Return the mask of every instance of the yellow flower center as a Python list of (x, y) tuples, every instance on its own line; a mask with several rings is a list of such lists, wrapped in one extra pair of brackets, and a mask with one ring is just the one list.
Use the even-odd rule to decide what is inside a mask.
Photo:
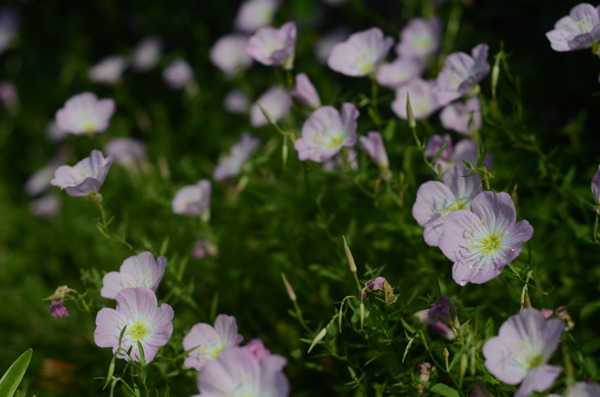
[(149, 332), (148, 328), (144, 322), (140, 321), (133, 323), (130, 327), (129, 326), (127, 331), (129, 339), (136, 341), (142, 341), (145, 339)]
[(500, 235), (494, 232), (487, 235), (479, 241), (479, 246), (482, 253), (486, 255), (490, 255), (494, 253), (499, 249), (502, 244), (502, 239)]
[(540, 353), (535, 353), (527, 358), (527, 368), (530, 369), (535, 368), (542, 364), (544, 360), (544, 356)]

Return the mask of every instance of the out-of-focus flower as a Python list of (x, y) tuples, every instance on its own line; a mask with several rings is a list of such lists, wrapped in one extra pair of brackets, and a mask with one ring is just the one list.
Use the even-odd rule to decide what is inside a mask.
[(162, 76), (165, 81), (171, 88), (176, 89), (181, 89), (185, 88), (188, 84), (192, 82), (193, 76), (193, 72), (191, 68), (187, 62), (183, 59), (176, 59), (167, 66), (163, 71)]
[(430, 309), (425, 309), (419, 311), (415, 313), (415, 317), (418, 319), (421, 324), (427, 324), (428, 330), (430, 334), (438, 336), (448, 340), (452, 340), (457, 336), (453, 333), (452, 329), (442, 322), (439, 321), (435, 322), (429, 322), (429, 318), (428, 314)]
[(146, 145), (140, 140), (122, 137), (114, 138), (107, 143), (104, 149), (106, 154), (113, 157), (115, 162), (128, 170), (135, 171), (146, 168), (147, 166), (147, 157), (146, 159), (147, 150)]
[(155, 259), (151, 252), (146, 251), (128, 258), (122, 263), (119, 272), (114, 271), (106, 274), (103, 279), (103, 286), (100, 292), (101, 296), (111, 299), (115, 299), (118, 293), (122, 290), (128, 288), (144, 287), (152, 289), (155, 293), (164, 274), (167, 262), (165, 257), (161, 256)]
[(213, 173), (213, 177), (217, 182), (238, 175), (241, 171), (243, 166), (258, 147), (260, 143), (259, 139), (254, 137), (248, 133), (243, 133), (240, 141), (230, 148), (229, 155), (221, 159)]
[(341, 150), (329, 160), (323, 163), (323, 170), (327, 172), (345, 172), (350, 169), (356, 171), (359, 169), (358, 160), (358, 155), (356, 151), (353, 147), (346, 147)]
[[(600, 396), (600, 384), (593, 382), (580, 382), (569, 387), (564, 397), (595, 397)], [(551, 394), (547, 397), (563, 397), (555, 394)]]
[(114, 84), (120, 81), (122, 74), (128, 65), (128, 61), (123, 56), (113, 55), (115, 56), (110, 56), (103, 59), (89, 69), (88, 76), (92, 82), (104, 84)]
[(50, 312), (53, 317), (58, 318), (65, 318), (70, 316), (70, 315), (65, 305), (63, 300), (52, 300), (50, 304)]
[(571, 9), (570, 14), (560, 19), (555, 25), (555, 29), (546, 33), (546, 37), (549, 39), (552, 49), (560, 52), (578, 50), (587, 48), (600, 41), (600, 6), (595, 7), (588, 3), (581, 3)]
[(300, 161), (309, 159), (318, 162), (324, 162), (330, 159), (344, 147), (349, 147), (354, 145), (356, 141), (356, 136), (357, 120), (359, 113), (356, 107), (351, 103), (343, 103), (341, 113), (334, 108), (330, 106), (321, 107), (314, 111), (311, 115), (305, 122), (302, 129), (302, 136), (295, 141), (294, 145), (298, 153)]
[(520, 254), (522, 244), (532, 237), (534, 230), (527, 220), (516, 223), (516, 212), (514, 203), (509, 195), (503, 192), (495, 193), (486, 190), (476, 196), (470, 203), (470, 210), (459, 209), (447, 215), (444, 221), (441, 235), (439, 239), (439, 246), (443, 253), (454, 262), (453, 269), (453, 278), (459, 285), (464, 286), (469, 283), (482, 284), (500, 275), (505, 266)]
[(560, 307), (556, 308), (556, 313), (559, 319), (563, 320), (566, 324), (565, 331), (570, 331), (574, 328), (575, 324), (571, 317), (569, 312), (567, 308), (564, 306), (558, 306)]
[(249, 55), (257, 61), (267, 66), (280, 66), (288, 70), (292, 69), (295, 52), (296, 36), (297, 32), (295, 22), (287, 22), (278, 29), (271, 27), (264, 27), (259, 29), (254, 35), (249, 38), (246, 50)]
[(456, 308), (454, 303), (446, 294), (441, 294), (440, 301), (432, 305), (428, 312), (429, 323), (433, 323), (438, 321), (442, 321), (446, 324), (452, 327), (458, 321), (457, 317)]
[(193, 246), (192, 253), (193, 258), (197, 260), (203, 259), (204, 257), (209, 256), (214, 257), (218, 255), (218, 249), (213, 243), (210, 239), (202, 239), (196, 241)]
[(89, 133), (97, 133), (105, 131), (108, 128), (110, 119), (115, 111), (115, 103), (113, 99), (105, 99), (99, 100), (96, 95), (90, 92), (85, 92), (74, 96), (69, 99), (62, 108), (58, 110), (55, 117), (57, 128), (64, 131), (78, 135)]
[(228, 92), (225, 97), (223, 101), (223, 106), (225, 110), (231, 113), (238, 114), (243, 114), (249, 111), (250, 104), (250, 100), (246, 94), (239, 90), (233, 89)]
[(439, 159), (446, 161), (450, 161), (452, 157), (453, 151), (453, 146), (451, 138), (449, 134), (445, 134), (444, 136), (436, 135), (431, 136), (427, 141), (425, 149), (424, 154), (426, 158), (433, 158), (443, 146), (444, 144), (446, 145), (444, 149), (440, 154)]
[(50, 122), (49, 122), (46, 128), (46, 136), (49, 141), (53, 143), (55, 143), (59, 142), (65, 138), (67, 136), (68, 132), (60, 128), (55, 120), (54, 120)]
[[(145, 363), (149, 363), (154, 359), (159, 347), (163, 346), (168, 342), (173, 330), (172, 320), (174, 316), (174, 312), (171, 306), (165, 303), (157, 307), (157, 300), (153, 290), (143, 287), (125, 289), (119, 292), (116, 297), (116, 309), (104, 308), (99, 311), (96, 317), (96, 329), (94, 333), (94, 339), (97, 346), (102, 347), (111, 347), (113, 351), (119, 358), (141, 362), (141, 353), (138, 349), (138, 345), (142, 346)], [(125, 331), (121, 341), (118, 340), (125, 327)], [(130, 354), (126, 353), (131, 349)]]
[(322, 35), (317, 41), (315, 45), (315, 56), (318, 62), (322, 64), (327, 64), (327, 61), (332, 50), (335, 45), (342, 42), (347, 39), (350, 34), (349, 30), (346, 28), (338, 28), (330, 32)]
[(295, 82), (295, 87), (291, 94), (294, 98), (304, 105), (315, 109), (321, 106), (320, 98), (314, 86), (308, 77), (305, 73), (301, 73), (296, 75)]
[(60, 206), (60, 202), (57, 196), (53, 194), (47, 194), (34, 201), (29, 204), (29, 209), (32, 214), (37, 217), (41, 219), (50, 219), (54, 217), (58, 212)]
[(595, 207), (596, 212), (600, 214), (600, 164), (598, 168), (598, 169), (591, 182), (591, 189), (594, 201)]
[(408, 120), (407, 107), (407, 95), (410, 95), (410, 102), (413, 113), (415, 119), (422, 119), (427, 117), (440, 108), (437, 98), (435, 87), (433, 82), (423, 80), (420, 78), (416, 78), (405, 84), (400, 86), (396, 92), (396, 98), (392, 103), (391, 107), (395, 114), (402, 119)]
[(409, 59), (399, 58), (394, 61), (395, 62), (382, 64), (378, 70), (376, 78), (377, 82), (381, 85), (389, 88), (395, 90), (412, 80), (420, 77), (424, 69), (424, 64), (420, 61), (416, 59)]
[[(432, 159), (445, 142), (447, 146), (433, 165), (435, 171), (438, 172), (440, 166), (443, 174), (456, 165), (462, 165), (464, 161), (477, 165), (478, 159), (478, 155), (477, 142), (473, 139), (462, 139), (454, 146), (448, 133), (443, 136), (435, 135), (428, 140), (425, 151), (425, 156)], [(492, 162), (492, 156), (487, 152), (483, 164), (490, 169)]]
[(502, 382), (512, 385), (521, 384), (514, 397), (525, 397), (536, 391), (541, 392), (551, 387), (561, 372), (559, 367), (547, 364), (557, 347), (564, 329), (564, 323), (558, 319), (545, 319), (541, 312), (533, 308), (525, 308), (519, 313), (510, 317), (500, 328), (498, 336), (488, 339), (482, 349), (485, 360), (485, 366), (492, 375)]
[(3, 7), (0, 11), (0, 55), (9, 48), (12, 44), (17, 35), (18, 30), (20, 23), (20, 16), (17, 10), (11, 7)]
[[(419, 381), (424, 382), (428, 382), (430, 378), (432, 366), (430, 363), (426, 362), (422, 362), (417, 365), (417, 367), (419, 371)], [(420, 395), (422, 393), (424, 389), (424, 385), (420, 383), (417, 385), (417, 389)]]
[(249, 349), (234, 346), (223, 351), (218, 358), (207, 363), (203, 370), (199, 373), (198, 382), (200, 396), (227, 397), (232, 395), (249, 396), (285, 397), (289, 395), (290, 384), (282, 370), (288, 362), (284, 357), (274, 354), (259, 360)]
[(289, 91), (280, 86), (274, 86), (262, 94), (255, 103), (251, 106), (250, 113), (250, 122), (253, 127), (259, 127), (269, 124), (269, 120), (264, 115), (260, 107), (261, 106), (269, 115), (273, 121), (279, 121), (288, 114), (291, 104), (291, 96)]
[(493, 397), (493, 395), (485, 388), (484, 384), (479, 381), (477, 381), (470, 395), (470, 397)]
[(400, 33), (400, 42), (394, 49), (400, 58), (417, 59), (425, 62), (440, 49), (442, 25), (440, 20), (436, 17), (427, 20), (422, 18), (413, 18), (404, 28)]
[(383, 174), (389, 174), (389, 162), (386, 150), (384, 145), (382, 136), (379, 132), (371, 131), (365, 136), (359, 138), (361, 145), (363, 149), (371, 158), (378, 166)]
[(223, 71), (227, 77), (232, 77), (241, 71), (246, 69), (252, 64), (253, 60), (251, 56), (246, 51), (248, 44), (248, 37), (241, 34), (229, 34), (218, 39), (210, 50), (210, 59), (213, 64)]
[(466, 135), (471, 135), (481, 127), (482, 121), (480, 100), (476, 97), (472, 97), (464, 103), (459, 102), (455, 102), (445, 107), (440, 114), (440, 119), (444, 127)]
[(138, 72), (145, 72), (155, 67), (160, 59), (163, 45), (162, 39), (159, 36), (151, 35), (144, 38), (134, 49), (131, 58), (132, 68)]
[(438, 181), (430, 181), (426, 182), (420, 186), (417, 192), (416, 200), (412, 209), (412, 214), (419, 225), (425, 227), (423, 235), (425, 242), (431, 246), (438, 246), (440, 243), (440, 236), (442, 235), (443, 227), (448, 215), (457, 210), (468, 210), (472, 201), (482, 190), (481, 179), (479, 175), (475, 175), (463, 177), (471, 173), (463, 165), (456, 165), (448, 172), (443, 177), (443, 183)]
[(252, 352), (252, 353), (259, 361), (267, 357), (269, 357), (273, 354), (264, 346), (263, 340), (257, 338), (250, 340), (247, 344), (242, 347), (246, 349)]
[(447, 57), (443, 68), (440, 72), (436, 80), (436, 88), (438, 100), (441, 105), (445, 105), (462, 96), (469, 93), (472, 87), (484, 78), (488, 74), (490, 67), (487, 61), (488, 52), (489, 48), (487, 44), (480, 44), (472, 49), (471, 56), (463, 52), (456, 52), (451, 54)]
[(385, 299), (386, 303), (390, 304), (395, 303), (397, 299), (394, 295), (394, 290), (390, 283), (383, 277), (378, 277), (368, 283), (364, 287), (361, 292), (361, 299), (367, 299), (371, 293), (376, 292), (381, 292)]
[(235, 29), (248, 33), (251, 33), (262, 27), (270, 25), (272, 23), (274, 15), (280, 3), (280, 0), (249, 0), (241, 4), (234, 22)]
[(172, 201), (172, 211), (176, 214), (191, 216), (199, 216), (207, 222), (210, 217), (211, 183), (206, 179), (201, 179), (197, 184), (185, 186), (177, 191), (175, 198)]
[(58, 167), (58, 161), (55, 159), (49, 163), (41, 169), (37, 171), (32, 175), (28, 178), (24, 186), (24, 189), (27, 195), (31, 196), (35, 196), (45, 191), (50, 185), (51, 180), (54, 178), (55, 172)]
[(379, 28), (373, 27), (373, 28), (353, 34), (344, 42), (336, 44), (331, 51), (328, 60), (328, 66), (333, 70), (348, 76), (355, 76), (353, 77), (365, 76), (375, 72), (386, 56), (393, 43), (392, 37), (384, 37), (383, 32)]
[(238, 334), (237, 324), (235, 317), (223, 314), (219, 314), (215, 320), (214, 327), (205, 323), (196, 323), (183, 340), (183, 346), (188, 355), (184, 362), (184, 366), (201, 371), (209, 361), (214, 360), (220, 355), (222, 351), (230, 347), (239, 345), (243, 339), (242, 335)]
[(104, 182), (113, 160), (110, 156), (105, 159), (101, 151), (93, 150), (90, 156), (85, 158), (77, 163), (74, 167), (64, 165), (56, 168), (54, 177), (50, 182), (51, 185), (56, 186), (66, 191), (67, 195), (75, 197), (80, 196), (86, 196), (98, 192)]
[(14, 110), (18, 107), (19, 103), (19, 98), (17, 90), (15, 86), (11, 81), (7, 80), (2, 80), (4, 81), (0, 81), (0, 102), (9, 110)]

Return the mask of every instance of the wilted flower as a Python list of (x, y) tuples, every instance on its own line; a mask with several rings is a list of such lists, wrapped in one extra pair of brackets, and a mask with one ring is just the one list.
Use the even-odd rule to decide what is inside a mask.
[(485, 366), (492, 375), (502, 382), (512, 385), (521, 384), (514, 397), (525, 397), (536, 391), (541, 392), (551, 387), (561, 371), (559, 367), (548, 365), (547, 363), (556, 349), (564, 329), (564, 323), (558, 319), (552, 319), (546, 320), (539, 310), (531, 308), (525, 308), (519, 313), (510, 317), (500, 328), (498, 336), (489, 339), (483, 346), (483, 354), (485, 358)]
[(74, 167), (64, 165), (57, 168), (54, 177), (50, 182), (51, 185), (59, 187), (67, 192), (68, 195), (73, 197), (82, 196), (86, 196), (99, 191), (106, 177), (114, 158), (110, 157), (104, 158), (102, 153), (97, 150), (93, 150), (90, 156), (85, 158), (77, 163)]
[(20, 22), (20, 16), (16, 9), (9, 7), (3, 7), (0, 11), (0, 55), (13, 44), (12, 43), (16, 37)]
[(421, 119), (425, 118), (440, 108), (438, 102), (436, 93), (433, 82), (423, 80), (420, 78), (416, 78), (405, 84), (400, 86), (396, 92), (396, 98), (392, 103), (391, 108), (398, 117), (404, 120), (408, 120), (407, 107), (407, 95), (410, 95), (410, 102), (413, 113), (415, 119)]
[(361, 299), (367, 299), (371, 293), (376, 292), (381, 292), (385, 299), (386, 303), (394, 303), (397, 299), (397, 297), (394, 297), (394, 292), (393, 288), (386, 278), (382, 277), (378, 277), (368, 283), (364, 287), (361, 292)]
[(418, 311), (414, 314), (417, 318), (421, 324), (427, 324), (428, 331), (430, 334), (438, 336), (448, 340), (453, 340), (456, 336), (453, 332), (451, 328), (444, 323), (440, 321), (432, 322), (429, 321), (429, 316), (428, 314), (430, 309), (426, 309)]
[(60, 130), (76, 134), (81, 134), (98, 132), (102, 132), (108, 128), (109, 121), (115, 111), (115, 102), (111, 99), (106, 99), (98, 100), (95, 94), (89, 92), (85, 92), (74, 96), (67, 100), (63, 108), (59, 109), (55, 115), (57, 126)]
[(155, 35), (151, 35), (144, 38), (135, 48), (131, 57), (132, 68), (138, 72), (145, 72), (155, 67), (160, 58), (163, 44), (161, 38)]
[(63, 300), (52, 300), (50, 304), (50, 312), (53, 317), (58, 318), (65, 318), (70, 316), (70, 315), (65, 305)]
[(429, 323), (434, 323), (438, 321), (442, 321), (446, 324), (450, 326), (454, 326), (457, 322), (457, 317), (456, 308), (454, 303), (446, 294), (441, 294), (440, 301), (432, 305), (428, 312)]
[(361, 145), (363, 149), (371, 158), (378, 166), (383, 173), (389, 173), (389, 162), (386, 150), (383, 141), (381, 134), (379, 132), (371, 131), (365, 136), (359, 138)]
[(322, 35), (318, 39), (315, 45), (315, 56), (318, 62), (322, 64), (326, 64), (330, 54), (335, 45), (342, 42), (347, 39), (351, 32), (346, 28), (338, 28), (330, 32)]
[(286, 22), (279, 30), (272, 27), (264, 27), (259, 29), (254, 35), (249, 38), (246, 50), (251, 57), (261, 63), (267, 66), (280, 66), (288, 70), (292, 69), (295, 52), (296, 36), (296, 26), (295, 22)]
[(261, 106), (269, 115), (273, 121), (279, 121), (288, 114), (291, 104), (291, 97), (289, 91), (279, 86), (274, 86), (262, 94), (252, 106), (250, 110), (250, 122), (253, 127), (259, 127), (269, 124), (269, 120), (264, 115), (260, 107)]
[(472, 87), (484, 78), (490, 70), (490, 66), (487, 62), (488, 52), (489, 48), (487, 44), (480, 44), (472, 49), (471, 56), (463, 52), (456, 52), (451, 54), (447, 57), (443, 68), (440, 72), (436, 80), (436, 84), (438, 100), (441, 105), (445, 105), (462, 96), (469, 93)]
[(162, 76), (165, 81), (171, 88), (176, 89), (180, 89), (184, 88), (192, 81), (193, 77), (193, 72), (190, 66), (185, 60), (181, 59), (176, 59), (167, 66), (163, 71)]
[(555, 29), (546, 33), (546, 36), (549, 40), (553, 49), (560, 52), (578, 50), (587, 48), (600, 41), (600, 6), (595, 7), (588, 3), (582, 3), (572, 8), (569, 15), (562, 18), (555, 24)]
[(235, 18), (234, 25), (236, 29), (244, 32), (251, 33), (262, 27), (267, 26), (271, 24), (275, 13), (279, 5), (280, 1), (278, 0), (248, 0), (241, 5)]
[(243, 338), (238, 332), (236, 321), (235, 317), (223, 314), (219, 314), (215, 320), (214, 327), (205, 323), (199, 323), (193, 326), (183, 340), (183, 346), (188, 355), (184, 362), (184, 366), (198, 370), (202, 370), (208, 362), (215, 359), (220, 355), (222, 351), (232, 346), (237, 346), (242, 342)]
[(217, 181), (221, 181), (227, 178), (233, 177), (237, 175), (241, 172), (243, 166), (258, 147), (260, 143), (260, 140), (247, 133), (243, 133), (240, 141), (230, 148), (229, 155), (221, 159), (221, 160), (213, 172), (213, 178)]
[(213, 64), (223, 71), (227, 77), (232, 77), (241, 71), (249, 67), (253, 61), (252, 57), (245, 51), (248, 44), (248, 37), (241, 34), (229, 34), (218, 39), (210, 50), (210, 59)]
[[(102, 347), (111, 347), (113, 351), (119, 358), (141, 362), (141, 353), (138, 349), (138, 345), (142, 346), (145, 363), (149, 363), (154, 359), (159, 347), (163, 346), (168, 342), (173, 330), (172, 320), (175, 313), (170, 305), (164, 303), (157, 307), (157, 298), (151, 289), (143, 287), (125, 289), (119, 292), (116, 297), (116, 309), (104, 308), (99, 311), (96, 318), (96, 329), (94, 333), (94, 339), (97, 346)], [(125, 328), (121, 341), (118, 339)], [(131, 349), (130, 354), (126, 353)]]
[(302, 129), (302, 136), (295, 141), (294, 145), (298, 153), (300, 160), (304, 160), (309, 159), (318, 162), (324, 162), (330, 159), (344, 147), (348, 147), (354, 145), (356, 141), (356, 136), (357, 120), (359, 113), (356, 107), (351, 103), (343, 103), (341, 114), (336, 109), (330, 106), (321, 107), (314, 111), (311, 115), (305, 122)]
[(598, 168), (598, 169), (592, 180), (591, 185), (591, 189), (594, 200), (596, 212), (600, 215), (600, 164)]
[(308, 77), (305, 73), (301, 73), (296, 75), (295, 82), (295, 87), (291, 94), (294, 98), (304, 105), (315, 109), (321, 106), (320, 98), (314, 86)]
[(104, 84), (115, 84), (120, 80), (123, 72), (128, 67), (128, 62), (123, 56), (114, 55), (105, 58), (90, 68), (88, 72), (88, 77), (92, 82)]
[(441, 43), (441, 36), (442, 26), (441, 21), (435, 17), (428, 20), (421, 18), (412, 18), (400, 33), (400, 41), (395, 50), (399, 57), (409, 59), (417, 59), (422, 61), (426, 61), (430, 57), (438, 51)]
[(226, 111), (237, 114), (243, 114), (247, 112), (250, 106), (250, 100), (246, 94), (239, 90), (233, 89), (228, 92), (225, 97), (223, 101), (223, 106)]
[(379, 28), (373, 27), (373, 28), (353, 34), (345, 41), (334, 46), (328, 58), (328, 66), (333, 70), (348, 76), (365, 76), (375, 72), (386, 56), (393, 43), (392, 37), (384, 37), (383, 32)]
[(143, 168), (145, 163), (147, 150), (146, 145), (140, 140), (122, 137), (114, 138), (107, 143), (104, 150), (107, 155), (112, 156), (115, 162), (129, 170), (137, 170), (138, 166)]
[(199, 216), (206, 221), (208, 221), (210, 214), (211, 185), (209, 180), (202, 179), (195, 185), (188, 185), (178, 190), (175, 197), (172, 201), (172, 211), (177, 214), (192, 216)]
[(225, 397), (236, 395), (245, 396), (286, 397), (289, 393), (289, 383), (283, 371), (287, 361), (284, 357), (275, 354), (259, 359), (250, 350), (243, 347), (230, 347), (222, 352), (218, 358), (207, 363), (198, 376), (198, 383), (200, 396)]
[(420, 77), (424, 69), (424, 64), (420, 61), (416, 59), (409, 59), (399, 58), (394, 61), (395, 62), (382, 64), (378, 70), (376, 78), (377, 82), (381, 85), (389, 88), (395, 90), (412, 80)]
[(152, 289), (155, 293), (164, 274), (167, 262), (165, 257), (161, 256), (155, 259), (151, 252), (147, 251), (127, 258), (122, 264), (119, 272), (114, 271), (106, 274), (103, 279), (103, 286), (100, 292), (101, 296), (111, 299), (115, 299), (118, 293), (122, 290), (128, 288), (144, 287)]
[(447, 215), (444, 221), (442, 232), (439, 238), (439, 247), (446, 256), (454, 262), (453, 269), (453, 278), (459, 285), (464, 286), (469, 283), (482, 284), (498, 276), (506, 265), (520, 255), (522, 243), (529, 240), (532, 236), (534, 231), (528, 221), (524, 220), (516, 223), (516, 215), (515, 206), (510, 196), (506, 192), (496, 193), (485, 191), (478, 195), (471, 201), (470, 210), (459, 209)]
[(480, 101), (476, 96), (467, 100), (464, 104), (460, 102), (455, 102), (445, 107), (440, 114), (440, 119), (444, 127), (466, 135), (471, 135), (481, 127), (482, 122)]
[(463, 165), (456, 165), (448, 172), (443, 177), (443, 183), (438, 181), (428, 181), (421, 185), (418, 190), (415, 203), (412, 209), (413, 216), (419, 225), (424, 226), (424, 239), (427, 244), (431, 246), (438, 246), (440, 243), (440, 236), (442, 235), (443, 227), (448, 215), (457, 210), (468, 210), (473, 199), (481, 192), (482, 188), (481, 179), (479, 175), (475, 175), (464, 177), (470, 173)]

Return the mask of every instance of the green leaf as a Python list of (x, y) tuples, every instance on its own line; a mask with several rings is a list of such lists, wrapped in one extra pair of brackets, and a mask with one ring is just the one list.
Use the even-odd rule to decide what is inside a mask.
[(12, 397), (19, 385), (27, 369), (31, 359), (32, 353), (32, 349), (30, 348), (21, 355), (8, 369), (0, 380), (0, 396), (7, 397)]
[(446, 397), (460, 397), (458, 391), (444, 384), (440, 383), (433, 385), (429, 390), (437, 394), (442, 395)]

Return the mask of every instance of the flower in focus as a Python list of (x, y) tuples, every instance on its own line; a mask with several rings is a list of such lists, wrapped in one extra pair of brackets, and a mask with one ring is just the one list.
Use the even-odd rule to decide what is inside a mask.
[(146, 251), (128, 258), (122, 263), (119, 272), (114, 271), (106, 274), (103, 279), (103, 286), (100, 292), (101, 296), (111, 299), (115, 299), (117, 294), (122, 290), (128, 288), (144, 287), (152, 289), (155, 293), (164, 274), (167, 262), (165, 257), (161, 256), (155, 259), (151, 252)]
[(440, 119), (444, 127), (466, 135), (471, 135), (481, 127), (482, 121), (480, 100), (476, 97), (472, 97), (465, 102), (464, 104), (460, 102), (455, 102), (445, 107), (440, 114)]
[(7, 50), (12, 44), (17, 35), (17, 33), (20, 23), (20, 16), (16, 9), (9, 7), (3, 7), (0, 11), (0, 55)]
[(66, 191), (68, 195), (73, 197), (82, 196), (86, 196), (98, 192), (102, 185), (112, 164), (113, 158), (111, 157), (104, 158), (102, 153), (97, 150), (93, 150), (90, 156), (85, 158), (77, 163), (74, 167), (64, 165), (57, 168), (55, 172), (54, 177), (50, 182), (51, 185), (56, 186)]
[(155, 67), (160, 58), (163, 44), (161, 38), (155, 35), (151, 35), (144, 38), (135, 48), (131, 57), (132, 68), (138, 72), (145, 72)]
[(515, 206), (509, 194), (503, 192), (497, 193), (485, 191), (476, 196), (470, 203), (470, 211), (462, 209), (457, 210), (447, 215), (444, 220), (442, 232), (439, 238), (439, 246), (443, 253), (454, 262), (453, 269), (453, 278), (459, 285), (464, 286), (469, 283), (482, 284), (498, 276), (506, 265), (520, 255), (522, 243), (529, 240), (532, 236), (534, 231), (528, 221), (524, 220), (516, 223), (516, 215)]
[(196, 185), (189, 185), (179, 189), (171, 203), (172, 207), (172, 211), (176, 214), (191, 216), (199, 216), (207, 222), (210, 217), (211, 184), (209, 180), (204, 179), (199, 181)]
[(221, 159), (218, 164), (213, 173), (213, 177), (217, 182), (238, 175), (241, 171), (243, 166), (258, 147), (260, 143), (260, 140), (247, 133), (243, 133), (240, 141), (230, 148), (229, 155)]
[(394, 296), (394, 292), (393, 288), (386, 278), (382, 277), (378, 277), (368, 283), (361, 291), (361, 299), (367, 299), (371, 293), (376, 292), (381, 292), (385, 299), (386, 303), (390, 304), (394, 303), (398, 298)]
[(433, 82), (423, 80), (420, 78), (416, 78), (407, 83), (400, 86), (396, 92), (396, 97), (391, 106), (392, 109), (397, 116), (404, 120), (408, 120), (407, 105), (407, 96), (410, 95), (410, 102), (414, 117), (417, 120), (425, 118), (440, 108), (440, 104), (439, 106)]
[(514, 397), (525, 397), (536, 391), (540, 392), (549, 389), (562, 371), (559, 367), (546, 364), (557, 347), (564, 329), (564, 322), (558, 319), (545, 319), (541, 312), (533, 308), (525, 308), (519, 313), (510, 317), (500, 328), (498, 336), (490, 338), (483, 346), (482, 350), (485, 358), (485, 367), (496, 378), (504, 383), (512, 385), (521, 384)]
[(250, 122), (253, 127), (259, 127), (269, 124), (269, 120), (265, 116), (260, 107), (262, 107), (268, 113), (270, 118), (274, 121), (279, 121), (288, 114), (291, 104), (291, 97), (289, 91), (279, 86), (274, 86), (262, 94), (252, 106), (250, 110)]
[(215, 359), (220, 355), (222, 351), (232, 346), (237, 346), (242, 342), (243, 338), (238, 332), (236, 321), (235, 317), (223, 314), (216, 316), (214, 327), (205, 323), (199, 323), (193, 326), (183, 340), (183, 346), (188, 355), (184, 362), (184, 366), (198, 370), (202, 370), (208, 362)]
[(421, 61), (414, 59), (407, 59), (399, 58), (391, 63), (385, 63), (381, 65), (377, 72), (376, 79), (379, 84), (394, 90), (398, 89), (400, 86), (420, 77), (424, 69), (424, 65)]
[(304, 160), (309, 159), (318, 162), (324, 162), (330, 159), (344, 147), (354, 146), (356, 139), (357, 120), (359, 113), (356, 107), (351, 103), (343, 103), (341, 113), (334, 108), (330, 106), (321, 107), (314, 111), (305, 122), (302, 129), (302, 136), (295, 141), (294, 145), (298, 153), (300, 160)]
[(74, 96), (69, 99), (62, 108), (58, 110), (55, 117), (57, 126), (60, 130), (72, 133), (78, 135), (88, 133), (102, 132), (108, 128), (109, 121), (115, 111), (115, 102), (111, 99), (105, 99), (99, 100), (92, 92), (85, 92)]
[(463, 165), (456, 165), (448, 172), (443, 177), (443, 183), (438, 181), (428, 181), (421, 185), (418, 190), (415, 203), (412, 209), (413, 216), (419, 225), (424, 227), (424, 239), (427, 244), (431, 246), (438, 246), (440, 243), (440, 237), (444, 229), (444, 224), (448, 215), (457, 210), (468, 210), (473, 199), (481, 192), (482, 188), (481, 179), (479, 175), (463, 176), (471, 173)]
[(550, 42), (552, 49), (560, 52), (578, 50), (587, 48), (600, 41), (600, 6), (595, 7), (588, 3), (581, 3), (571, 9), (570, 14), (560, 19), (555, 25), (555, 29), (546, 33), (546, 36)]
[(311, 108), (315, 109), (321, 106), (320, 98), (314, 86), (308, 77), (305, 73), (301, 73), (296, 75), (295, 82), (295, 87), (291, 94), (294, 98), (304, 105)]
[(146, 158), (146, 154), (147, 150), (146, 145), (142, 141), (135, 139), (120, 137), (111, 139), (106, 145), (104, 149), (106, 154), (113, 157), (115, 162), (128, 170), (136, 171), (141, 168), (147, 167)]
[(193, 72), (191, 68), (187, 62), (183, 59), (176, 59), (167, 66), (163, 71), (162, 75), (164, 80), (171, 88), (176, 89), (181, 89), (186, 87), (192, 81), (193, 77)]
[[(168, 342), (173, 330), (172, 320), (174, 316), (174, 312), (171, 306), (164, 303), (157, 307), (157, 298), (151, 289), (143, 287), (125, 289), (119, 292), (116, 297), (116, 309), (104, 308), (99, 311), (96, 317), (96, 329), (94, 333), (94, 341), (98, 347), (111, 347), (113, 351), (119, 358), (141, 362), (141, 353), (138, 349), (138, 345), (142, 346), (145, 364), (151, 362), (155, 357), (159, 347), (163, 346)], [(119, 338), (125, 327), (121, 342)], [(130, 354), (126, 353), (131, 349)]]
[(469, 93), (472, 87), (484, 78), (490, 70), (490, 66), (487, 62), (488, 52), (489, 48), (487, 44), (480, 44), (472, 49), (471, 56), (463, 52), (456, 52), (451, 54), (447, 57), (443, 67), (436, 80), (437, 96), (441, 105), (445, 105), (462, 96)]
[(198, 376), (198, 383), (200, 396), (222, 397), (237, 396), (284, 397), (289, 395), (290, 384), (282, 370), (288, 362), (284, 357), (275, 354), (259, 359), (250, 350), (243, 347), (230, 347), (222, 352), (218, 358), (207, 363)]
[(88, 74), (89, 79), (94, 83), (109, 84), (114, 84), (120, 81), (122, 74), (128, 65), (128, 61), (123, 56), (113, 55), (115, 56), (110, 56), (103, 59), (89, 69)]
[(64, 303), (64, 301), (59, 299), (60, 300), (52, 300), (50, 304), (50, 312), (53, 317), (58, 318), (65, 318), (70, 316), (70, 315)]
[(240, 7), (234, 22), (235, 29), (248, 33), (251, 33), (262, 27), (267, 26), (271, 24), (275, 13), (281, 0), (246, 0)]
[(250, 106), (250, 101), (247, 95), (240, 90), (232, 89), (226, 95), (223, 101), (223, 106), (225, 110), (231, 113), (238, 114), (243, 114), (247, 112)]
[(595, 209), (598, 214), (600, 214), (600, 165), (599, 165), (598, 169), (592, 180), (591, 185), (591, 189), (594, 200), (595, 205)]
[(285, 69), (290, 70), (293, 64), (297, 32), (295, 22), (286, 22), (279, 30), (272, 27), (264, 27), (259, 29), (254, 35), (249, 38), (246, 51), (251, 57), (266, 66), (281, 66)]
[(365, 76), (375, 72), (386, 56), (393, 43), (392, 37), (384, 37), (383, 32), (379, 28), (373, 27), (373, 28), (353, 34), (344, 42), (336, 44), (331, 51), (328, 60), (328, 66), (335, 71), (345, 75), (354, 77)]
[(421, 18), (413, 18), (400, 33), (400, 42), (394, 49), (400, 58), (407, 59), (416, 59), (425, 62), (440, 49), (442, 25), (440, 20), (434, 17), (428, 20)]
[(245, 51), (248, 44), (248, 37), (241, 34), (229, 34), (218, 39), (210, 50), (210, 59), (213, 64), (223, 71), (224, 74), (228, 77), (232, 77), (241, 71), (249, 67), (253, 61), (252, 57)]
[(365, 136), (359, 138), (361, 145), (363, 149), (379, 167), (383, 175), (389, 178), (389, 162), (386, 150), (383, 141), (381, 134), (378, 132), (371, 131)]

